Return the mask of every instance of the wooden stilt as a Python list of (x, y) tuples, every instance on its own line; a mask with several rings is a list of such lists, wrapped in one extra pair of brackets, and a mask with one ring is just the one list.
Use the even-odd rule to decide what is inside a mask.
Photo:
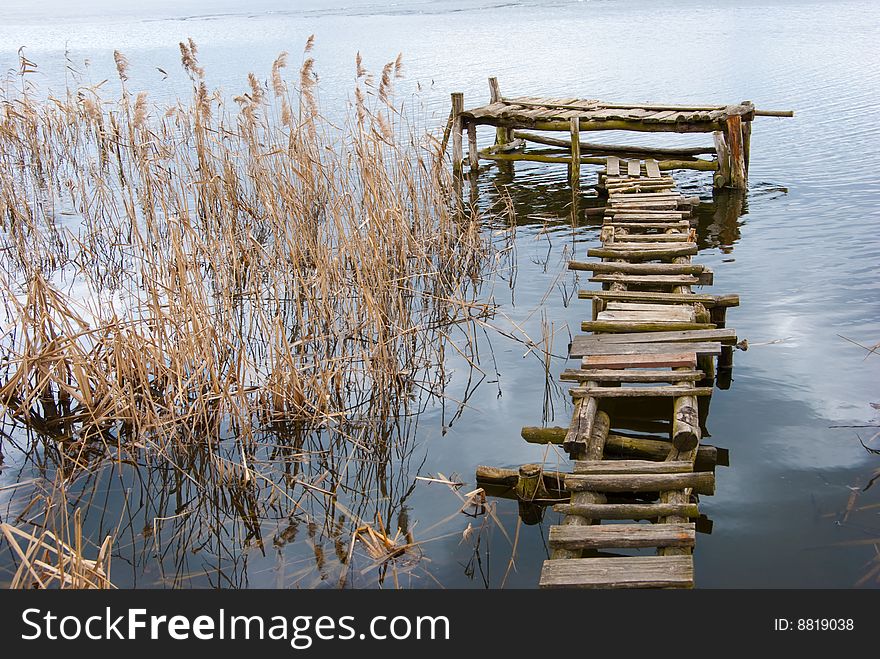
[(730, 154), (730, 187), (737, 189), (745, 189), (746, 185), (742, 129), (742, 123), (740, 115), (735, 115), (728, 118), (727, 123), (726, 136)]
[(570, 176), (571, 187), (575, 190), (579, 189), (580, 177), (580, 152), (579, 129), (579, 120), (573, 117), (570, 121), (571, 143), (571, 153)]
[(748, 181), (750, 154), (750, 139), (752, 127), (752, 122), (742, 122), (742, 142), (745, 177)]
[(462, 128), (463, 130), (461, 115), (464, 109), (464, 99), (462, 93), (451, 93), (453, 119), (452, 132), (452, 154), (453, 172), (456, 176), (460, 176), (462, 172), (463, 149), (462, 136)]
[[(498, 81), (496, 77), (492, 77), (488, 78), (490, 94), (490, 103), (498, 103), (502, 101), (502, 98)], [(512, 130), (508, 128), (499, 126), (496, 130), (496, 145), (503, 145), (507, 144), (513, 140)]]
[(718, 169), (713, 180), (713, 188), (720, 189), (727, 187), (730, 182), (730, 162), (728, 146), (723, 132), (717, 131), (713, 133), (714, 142), (718, 160)]

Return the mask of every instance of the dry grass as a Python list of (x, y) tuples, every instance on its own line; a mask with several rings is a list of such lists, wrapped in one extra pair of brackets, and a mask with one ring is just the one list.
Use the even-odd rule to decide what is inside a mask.
[[(385, 67), (376, 84), (358, 61), (355, 94), (341, 121), (331, 122), (321, 112), (308, 41), (295, 86), (284, 77), (288, 54), (278, 56), (266, 84), (252, 73), (232, 102), (209, 88), (194, 42), (180, 43), (182, 64), (192, 83), (192, 99), (164, 109), (151, 105), (147, 94), (130, 92), (126, 57), (114, 53), (122, 95), (108, 102), (95, 87), (70, 88), (63, 98), (42, 99), (29, 80), (37, 65), (21, 56), (21, 69), (0, 94), (0, 289), (4, 301), (0, 355), (0, 404), (5, 417), (28, 429), (39, 445), (40, 464), (51, 458), (55, 477), (71, 484), (106, 461), (163, 464), (228, 508), (240, 507), (242, 519), (254, 517), (259, 504), (300, 506), (303, 493), (326, 502), (335, 495), (340, 469), (325, 465), (355, 460), (384, 464), (395, 448), (393, 434), (368, 430), (413, 413), (411, 406), (421, 392), (443, 393), (445, 354), (454, 330), (492, 312), (476, 295), (491, 248), (476, 213), (464, 215), (450, 202), (448, 174), (436, 139), (394, 99), (393, 86), (403, 67), (400, 58)], [(106, 547), (92, 563), (47, 531), (32, 534), (4, 526), (6, 540), (23, 551), (22, 568), (40, 551), (55, 551), (57, 576), (27, 568), (21, 577), (72, 585), (107, 585)], [(463, 330), (454, 353), (470, 360), (472, 331)], [(324, 465), (309, 479), (298, 466), (317, 454)], [(317, 430), (334, 440), (306, 449), (302, 438)], [(269, 432), (299, 437), (290, 444), (259, 439)]]

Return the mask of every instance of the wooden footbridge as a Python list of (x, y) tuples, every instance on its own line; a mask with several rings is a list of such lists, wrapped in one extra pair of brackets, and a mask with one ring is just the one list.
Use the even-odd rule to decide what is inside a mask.
[[(574, 415), (568, 428), (523, 428), (523, 437), (529, 441), (561, 443), (573, 463), (571, 473), (546, 472), (541, 465), (524, 465), (518, 469), (477, 467), (477, 480), (489, 493), (518, 498), (522, 518), (530, 524), (542, 519), (544, 507), (552, 504), (564, 518), (549, 530), (550, 558), (542, 565), (541, 588), (689, 588), (694, 584), (693, 557), (696, 532), (708, 524), (698, 509), (698, 496), (714, 494), (716, 465), (726, 464), (726, 450), (700, 444), (716, 375), (732, 369), (736, 332), (726, 326), (726, 310), (739, 304), (738, 296), (695, 293), (693, 287), (713, 284), (713, 271), (691, 259), (697, 253), (696, 232), (691, 225), (693, 206), (700, 201), (680, 194), (670, 172), (683, 164), (716, 172), (714, 186), (743, 187), (748, 169), (750, 122), (758, 113), (751, 104), (690, 108), (675, 106), (625, 106), (573, 99), (503, 99), (491, 79), (492, 104), (466, 112), (453, 94), (453, 129), (469, 134), (471, 167), (478, 167), (480, 159), (524, 159), (522, 140), (537, 137), (516, 131), (519, 126), (558, 131), (563, 123), (571, 134), (568, 156), (537, 154), (545, 162), (567, 162), (573, 183), (580, 183), (580, 164), (602, 164), (597, 188), (606, 196), (600, 246), (588, 251), (589, 262), (571, 261), (569, 268), (590, 272), (598, 288), (580, 291), (579, 298), (592, 300), (592, 319), (581, 324), (584, 334), (574, 337), (569, 356), (580, 361), (579, 367), (563, 371), (562, 381), (573, 383)], [(609, 129), (708, 130), (715, 132), (715, 161), (698, 160), (695, 153), (660, 153), (644, 148), (602, 146), (619, 153), (587, 158), (581, 155), (580, 129), (598, 129), (599, 122)], [(474, 132), (477, 123), (489, 123), (498, 129), (495, 147), (478, 152)], [(614, 550), (654, 550), (653, 554), (624, 555), (607, 553)], [(453, 139), (454, 163), (463, 161)], [(658, 160), (663, 157), (673, 155), (683, 161)]]

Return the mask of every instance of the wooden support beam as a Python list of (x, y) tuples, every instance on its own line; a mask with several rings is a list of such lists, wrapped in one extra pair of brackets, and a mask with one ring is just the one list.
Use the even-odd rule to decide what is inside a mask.
[(618, 504), (580, 504), (562, 503), (554, 506), (554, 511), (563, 514), (580, 515), (594, 519), (656, 519), (663, 516), (672, 515), (688, 518), (699, 518), (698, 504), (672, 504), (650, 503)]
[[(670, 148), (607, 144), (586, 142), (580, 141), (580, 152), (585, 153), (617, 154), (655, 156), (666, 156), (676, 158), (691, 157), (699, 155), (714, 155), (716, 150), (712, 147), (684, 147)], [(572, 148), (570, 140), (559, 139), (524, 131), (517, 130), (512, 133), (514, 137), (536, 143), (568, 149)], [(618, 174), (609, 171), (610, 176)]]
[(573, 190), (578, 190), (580, 185), (580, 152), (579, 129), (579, 123), (577, 118), (572, 118), (570, 122), (571, 144), (570, 143), (572, 161), (570, 165), (570, 182)]
[(461, 114), (464, 109), (464, 98), (462, 93), (452, 93), (451, 96), (453, 120), (452, 131), (452, 154), (453, 172), (456, 176), (460, 176), (462, 172), (463, 151), (462, 134), (463, 128)]
[(727, 119), (726, 136), (730, 153), (730, 187), (737, 189), (746, 189), (746, 183), (745, 166), (743, 149), (742, 126), (742, 119), (738, 116), (733, 116)]
[[(496, 140), (495, 144), (502, 147), (513, 141), (513, 132), (510, 128), (504, 127), (496, 127)], [(502, 98), (498, 81), (496, 77), (490, 77), (488, 80), (490, 95), (490, 103), (494, 103), (501, 102)]]
[[(673, 421), (672, 444), (678, 451), (689, 451), (698, 446), (700, 438), (700, 430), (697, 396), (699, 390), (695, 388), (693, 392), (687, 395), (676, 398), (673, 404)], [(709, 387), (710, 393), (713, 388)]]
[(590, 491), (595, 492), (653, 492), (685, 489), (690, 487), (699, 494), (708, 495), (714, 494), (715, 484), (715, 475), (711, 472), (695, 472), (683, 474), (679, 473), (667, 474), (622, 474), (570, 475), (565, 478), (565, 487), (572, 492)]
[(477, 146), (476, 129), (476, 125), (472, 122), (468, 122), (467, 125), (469, 156), (469, 165), (471, 172), (476, 172), (479, 168), (479, 154)]

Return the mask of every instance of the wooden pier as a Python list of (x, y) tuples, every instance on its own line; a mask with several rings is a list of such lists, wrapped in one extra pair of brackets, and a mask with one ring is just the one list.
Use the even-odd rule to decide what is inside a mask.
[[(561, 443), (574, 465), (570, 473), (545, 473), (540, 465), (526, 465), (515, 471), (478, 466), (476, 479), (485, 487), (508, 485), (520, 503), (524, 521), (533, 523), (543, 516), (534, 507), (552, 504), (565, 517), (549, 531), (550, 559), (544, 563), (540, 580), (541, 588), (690, 588), (694, 582), (692, 554), (700, 519), (698, 496), (714, 494), (716, 465), (726, 463), (724, 450), (700, 445), (702, 425), (714, 387), (716, 370), (732, 369), (736, 332), (726, 326), (726, 310), (739, 304), (738, 296), (695, 293), (692, 287), (712, 285), (712, 270), (691, 260), (697, 251), (695, 230), (690, 227), (694, 200), (683, 196), (654, 159), (607, 157), (599, 182), (608, 195), (601, 232), (601, 246), (588, 250), (589, 262), (571, 261), (569, 268), (593, 273), (590, 280), (602, 286), (579, 292), (579, 298), (592, 300), (592, 319), (582, 323), (584, 334), (573, 338), (569, 356), (580, 361), (579, 367), (565, 370), (560, 379), (576, 384), (569, 391), (574, 400), (574, 415), (568, 429), (523, 428), (523, 436), (530, 441)], [(622, 410), (631, 416), (633, 408), (659, 410), (642, 427), (617, 416)], [(607, 550), (655, 548), (655, 555), (608, 555)]]
[[(691, 169), (714, 172), (713, 185), (717, 188), (745, 189), (748, 178), (752, 121), (757, 116), (791, 117), (792, 111), (759, 110), (749, 101), (731, 105), (690, 106), (659, 104), (612, 103), (593, 99), (520, 97), (502, 97), (497, 79), (489, 78), (490, 101), (487, 105), (465, 110), (463, 94), (452, 94), (452, 109), (450, 117), (453, 165), (456, 172), (461, 174), (463, 161), (463, 133), (468, 135), (468, 162), (472, 171), (478, 170), (480, 159), (496, 161), (533, 161), (568, 165), (572, 181), (577, 181), (583, 164), (603, 165), (607, 155), (653, 158), (653, 170)], [(579, 133), (608, 130), (651, 132), (712, 133), (713, 146), (690, 148), (654, 148), (583, 142)], [(477, 128), (480, 124), (496, 127), (495, 145), (482, 150), (477, 149)], [(569, 132), (569, 139), (554, 138), (539, 131)]]

